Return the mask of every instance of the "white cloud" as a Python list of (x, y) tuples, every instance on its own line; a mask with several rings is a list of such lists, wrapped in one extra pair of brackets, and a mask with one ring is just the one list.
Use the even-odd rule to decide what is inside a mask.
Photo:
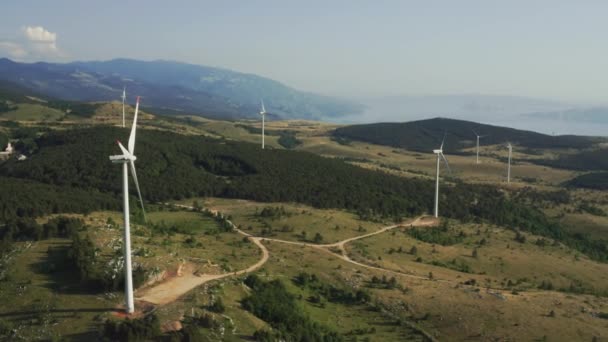
[(0, 41), (0, 52), (7, 54), (9, 56), (14, 59), (21, 59), (26, 56), (28, 55), (28, 51), (21, 45), (17, 43), (9, 41)]
[(23, 28), (24, 33), (27, 39), (32, 42), (39, 43), (46, 43), (54, 45), (57, 39), (57, 34), (47, 30), (41, 26), (28, 26)]
[(0, 40), (0, 56), (7, 56), (13, 59), (30, 61), (43, 60), (61, 60), (68, 55), (57, 46), (58, 37), (57, 33), (52, 32), (41, 26), (25, 26), (21, 28), (19, 36), (12, 38), (8, 36), (8, 39)]

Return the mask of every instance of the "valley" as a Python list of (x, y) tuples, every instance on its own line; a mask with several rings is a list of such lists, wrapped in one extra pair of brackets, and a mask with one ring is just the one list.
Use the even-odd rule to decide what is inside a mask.
[[(116, 151), (115, 139), (126, 141), (127, 130), (119, 127), (119, 103), (92, 103), (71, 114), (33, 99), (35, 104), (15, 102), (18, 108), (0, 113), (0, 140), (11, 141), (18, 152), (0, 162), (0, 233), (0, 299), (7, 304), (0, 308), (0, 336), (18, 340), (53, 339), (79, 340), (111, 335), (131, 324), (158, 324), (154, 338), (235, 341), (245, 339), (272, 340), (280, 336), (298, 340), (306, 333), (339, 341), (446, 340), (591, 340), (608, 336), (607, 226), (608, 198), (604, 191), (570, 184), (573, 180), (603, 169), (594, 162), (604, 154), (604, 138), (549, 137), (493, 127), (493, 140), (481, 141), (479, 165), (475, 161), (474, 135), (465, 133), (473, 123), (435, 119), (413, 123), (426, 128), (404, 130), (417, 145), (385, 145), (335, 134), (345, 126), (302, 120), (267, 120), (265, 150), (260, 150), (261, 123), (253, 119), (226, 121), (190, 116), (165, 116), (146, 109), (139, 115), (137, 168), (147, 215), (145, 222), (132, 188), (131, 228), (136, 310), (129, 321), (124, 321), (121, 192), (118, 170), (106, 158)], [(445, 154), (452, 172), (441, 166), (440, 219), (432, 218), (436, 158), (431, 152), (440, 143), (447, 124)], [(511, 183), (506, 183), (507, 134), (515, 134), (512, 169)], [(280, 306), (267, 293), (283, 298)], [(17, 161), (18, 153), (28, 157)]]

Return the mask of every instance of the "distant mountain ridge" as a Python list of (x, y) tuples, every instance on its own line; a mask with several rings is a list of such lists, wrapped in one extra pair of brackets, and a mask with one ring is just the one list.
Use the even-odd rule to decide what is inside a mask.
[(108, 61), (76, 62), (63, 64), (42, 62), (34, 63), (21, 63), (0, 57), (0, 79), (14, 83), (38, 93), (60, 99), (76, 101), (107, 101), (119, 99), (123, 86), (127, 87), (128, 96), (140, 95), (146, 99), (145, 104), (174, 114), (179, 113), (197, 114), (217, 118), (254, 117), (259, 110), (260, 99), (264, 99), (268, 111), (283, 118), (316, 119), (322, 117), (332, 117), (355, 113), (362, 110), (362, 106), (350, 101), (299, 91), (267, 78), (223, 69), (169, 61), (144, 61), (125, 59), (116, 59)]
[(606, 124), (608, 123), (608, 107), (594, 107), (590, 108), (574, 108), (560, 111), (540, 112), (535, 112), (522, 115), (527, 118), (546, 120), (559, 120), (567, 122), (582, 122)]
[(589, 148), (598, 142), (598, 138), (569, 135), (553, 136), (535, 132), (477, 123), (469, 121), (443, 118), (430, 119), (400, 123), (378, 123), (347, 126), (334, 129), (333, 136), (344, 139), (357, 140), (381, 145), (385, 145), (419, 151), (429, 152), (433, 149), (438, 148), (444, 135), (446, 135), (445, 150), (453, 152), (475, 145), (475, 132), (480, 135), (485, 135), (480, 144), (487, 145), (499, 144), (509, 142), (527, 148)]

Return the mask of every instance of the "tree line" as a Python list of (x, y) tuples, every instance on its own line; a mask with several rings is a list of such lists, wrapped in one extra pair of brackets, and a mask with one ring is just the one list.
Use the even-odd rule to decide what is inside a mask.
[[(312, 153), (283, 150), (262, 150), (255, 144), (194, 136), (188, 136), (157, 130), (140, 130), (136, 149), (138, 174), (144, 198), (152, 202), (203, 196), (247, 199), (264, 202), (298, 202), (321, 208), (339, 208), (354, 212), (364, 219), (390, 218), (395, 220), (431, 212), (433, 204), (433, 182), (420, 178), (404, 178), (351, 165), (341, 160), (321, 157)], [(119, 153), (115, 140), (127, 141), (128, 129), (97, 126), (65, 131), (51, 131), (35, 138), (38, 151), (25, 161), (10, 160), (0, 165), (0, 185), (12, 186), (10, 193), (0, 194), (0, 217), (32, 217), (54, 212), (84, 212), (101, 209), (118, 209), (121, 190), (121, 173), (118, 166), (109, 162), (108, 156)], [(592, 241), (588, 237), (568, 235), (557, 223), (550, 221), (538, 207), (531, 205), (540, 196), (533, 192), (521, 192), (515, 197), (493, 186), (456, 182), (442, 190), (440, 198), (440, 211), (442, 216), (467, 221), (484, 221), (557, 239), (604, 260), (608, 258), (605, 241)], [(556, 202), (565, 201), (563, 194), (555, 194), (547, 197)], [(22, 192), (21, 186), (27, 186), (28, 192)]]
[(255, 331), (254, 337), (259, 341), (277, 341), (275, 340), (321, 342), (342, 341), (343, 339), (338, 333), (320, 324), (313, 321), (297, 303), (295, 296), (289, 293), (283, 283), (279, 280), (266, 281), (262, 280), (256, 275), (250, 275), (245, 280), (245, 284), (253, 290), (250, 295), (242, 300), (241, 305), (256, 316), (269, 323), (273, 329), (272, 331), (262, 330)]

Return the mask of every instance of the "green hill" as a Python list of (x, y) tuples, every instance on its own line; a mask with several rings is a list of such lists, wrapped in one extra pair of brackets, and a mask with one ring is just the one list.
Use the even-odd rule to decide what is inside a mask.
[(96, 110), (101, 104), (72, 101), (67, 101), (55, 99), (47, 96), (40, 95), (33, 91), (8, 81), (4, 81), (0, 80), (0, 118), (10, 120), (38, 120), (42, 121), (57, 120), (62, 118), (68, 113), (73, 117), (90, 117), (94, 115)]
[(599, 140), (595, 138), (569, 135), (553, 136), (533, 132), (460, 120), (440, 118), (400, 123), (379, 123), (354, 125), (337, 128), (332, 134), (336, 139), (346, 139), (362, 141), (377, 144), (403, 148), (416, 151), (427, 152), (439, 147), (444, 134), (446, 134), (445, 150), (455, 152), (465, 148), (474, 146), (476, 138), (473, 131), (485, 136), (480, 143), (484, 145), (502, 144), (508, 142), (527, 148), (587, 148), (592, 146)]

